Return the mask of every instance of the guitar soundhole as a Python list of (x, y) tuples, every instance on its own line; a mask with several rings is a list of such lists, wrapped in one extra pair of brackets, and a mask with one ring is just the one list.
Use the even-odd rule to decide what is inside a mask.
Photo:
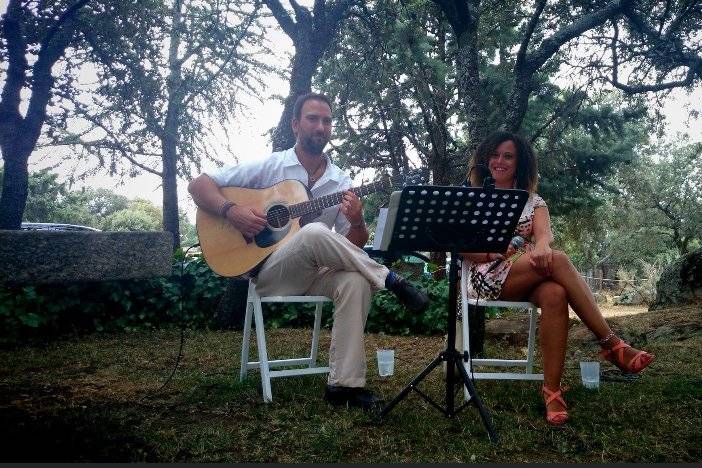
[(266, 215), (269, 226), (273, 228), (281, 228), (287, 225), (290, 219), (290, 213), (287, 207), (283, 205), (274, 205), (268, 209)]

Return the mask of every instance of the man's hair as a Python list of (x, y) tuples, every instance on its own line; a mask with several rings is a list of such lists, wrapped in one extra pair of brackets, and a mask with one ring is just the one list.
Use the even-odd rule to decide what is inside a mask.
[[(506, 131), (497, 131), (488, 136), (478, 147), (468, 166), (473, 168), (477, 165), (483, 165), (487, 168), (490, 155), (494, 153), (499, 145), (506, 141), (512, 141), (517, 149), (517, 164), (515, 176), (515, 188), (526, 190), (531, 193), (535, 192), (538, 184), (538, 172), (536, 156), (529, 141), (522, 136), (518, 134)], [(482, 186), (484, 175), (483, 171), (475, 169), (469, 173), (471, 185), (476, 186)]]
[(332, 105), (330, 100), (325, 94), (317, 93), (310, 92), (299, 96), (298, 97), (295, 102), (293, 109), (293, 118), (299, 121), (301, 118), (301, 111), (304, 104), (309, 100), (316, 100), (324, 102), (329, 106), (330, 110), (332, 109)]

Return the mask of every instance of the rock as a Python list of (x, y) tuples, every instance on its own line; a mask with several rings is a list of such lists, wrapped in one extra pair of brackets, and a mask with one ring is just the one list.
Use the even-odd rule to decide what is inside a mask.
[(524, 314), (517, 316), (513, 316), (508, 318), (492, 319), (486, 321), (485, 330), (485, 334), (488, 339), (502, 340), (513, 346), (527, 346), (528, 341), (529, 318), (528, 314)]
[(678, 305), (689, 305), (702, 304), (702, 248), (682, 256), (676, 260), (664, 270), (657, 284), (657, 288), (656, 299), (648, 310), (656, 310)]
[(602, 304), (607, 303), (607, 298), (606, 294), (599, 292), (593, 292), (593, 295), (595, 299), (598, 304)]
[(171, 233), (160, 231), (124, 232), (85, 232), (0, 230), (0, 283), (36, 284), (41, 283), (66, 283), (76, 281), (98, 281), (147, 278), (170, 275), (172, 271), (173, 239)]
[(635, 291), (628, 291), (618, 296), (614, 296), (613, 301), (613, 305), (640, 305), (645, 303), (645, 298), (639, 293)]

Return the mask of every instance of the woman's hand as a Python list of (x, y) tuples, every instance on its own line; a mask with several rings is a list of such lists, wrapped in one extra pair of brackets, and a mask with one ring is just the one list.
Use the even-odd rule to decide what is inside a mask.
[(550, 276), (552, 271), (553, 251), (548, 243), (537, 243), (534, 248), (530, 253), (530, 265), (541, 274), (545, 276)]

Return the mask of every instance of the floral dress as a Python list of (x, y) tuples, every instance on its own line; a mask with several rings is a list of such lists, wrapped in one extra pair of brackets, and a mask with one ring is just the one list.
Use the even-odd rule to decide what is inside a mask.
[(519, 251), (500, 263), (493, 271), (487, 272), (494, 260), (488, 262), (476, 263), (467, 259), (463, 260), (468, 266), (467, 291), (469, 297), (494, 300), (500, 296), (502, 288), (512, 266), (523, 253), (531, 251), (534, 247), (533, 228), (534, 210), (539, 207), (547, 207), (546, 202), (536, 193), (530, 195), (519, 219), (514, 235), (523, 237), (525, 242)]

